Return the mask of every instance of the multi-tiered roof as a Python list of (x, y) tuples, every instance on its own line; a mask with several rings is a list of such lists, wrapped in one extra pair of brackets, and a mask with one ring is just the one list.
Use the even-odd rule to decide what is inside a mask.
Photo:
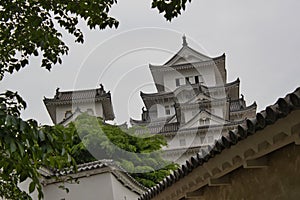
[[(147, 126), (150, 132), (166, 135), (168, 142), (173, 142), (173, 148), (171, 144), (167, 149), (190, 148), (202, 146), (193, 142), (188, 145), (180, 147), (178, 142), (177, 147), (173, 140), (175, 135), (192, 132), (197, 135), (205, 130), (220, 129), (222, 133), (223, 129), (230, 130), (240, 124), (244, 123), (246, 119), (255, 116), (256, 110), (256, 103), (247, 106), (243, 95), (240, 94), (240, 81), (238, 78), (234, 81), (227, 83), (227, 74), (225, 66), (225, 54), (212, 58), (201, 53), (189, 47), (184, 36), (183, 41), (182, 48), (163, 65), (149, 65), (157, 91), (156, 93), (147, 93), (141, 92), (140, 95), (144, 103), (145, 107), (143, 111), (141, 120), (130, 119), (133, 126)], [(213, 140), (220, 136), (213, 137)]]

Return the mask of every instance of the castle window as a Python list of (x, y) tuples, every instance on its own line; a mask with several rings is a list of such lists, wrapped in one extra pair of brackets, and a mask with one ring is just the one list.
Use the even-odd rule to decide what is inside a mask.
[(184, 85), (184, 78), (177, 78), (175, 79), (176, 87), (183, 85)]
[(185, 78), (186, 84), (186, 85), (190, 84), (190, 82), (189, 77), (187, 77)]
[(195, 81), (195, 83), (203, 83), (204, 81), (203, 82), (203, 77), (200, 75), (194, 77)]
[(186, 84), (195, 84), (195, 78), (192, 76), (184, 78), (186, 79)]
[(170, 115), (171, 113), (170, 106), (168, 105), (166, 106), (165, 107), (165, 113), (166, 115)]
[(176, 87), (180, 86), (180, 79), (176, 79), (175, 82), (176, 80)]
[(209, 118), (205, 117), (207, 118), (202, 118), (199, 120), (199, 124), (202, 125), (209, 125)]

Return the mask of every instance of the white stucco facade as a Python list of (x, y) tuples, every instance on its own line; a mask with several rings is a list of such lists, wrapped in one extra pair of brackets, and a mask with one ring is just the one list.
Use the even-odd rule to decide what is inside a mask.
[(78, 179), (79, 183), (75, 183), (71, 184), (69, 183), (65, 183), (64, 186), (69, 189), (68, 193), (64, 190), (60, 189), (59, 187), (62, 183), (55, 183), (44, 186), (44, 192), (45, 200), (84, 200), (82, 199), (95, 200), (137, 200), (138, 194), (130, 190), (120, 183), (113, 174), (109, 172), (105, 172), (100, 174), (89, 176), (82, 177)]
[[(78, 165), (78, 169), (77, 173), (71, 173), (65, 174), (65, 171), (59, 175), (55, 174), (57, 178), (54, 178), (54, 174), (48, 170), (42, 170), (41, 172), (42, 176), (40, 180), (42, 187), (44, 196), (44, 200), (85, 200), (83, 199), (92, 200), (137, 200), (140, 194), (146, 191), (146, 188), (133, 179), (130, 175), (117, 165), (111, 160), (100, 160), (94, 162)], [(26, 181), (22, 182), (19, 186), (22, 190), (28, 192), (30, 181), (28, 178)], [(30, 194), (33, 200), (38, 200), (37, 190)], [(61, 185), (68, 189), (68, 192), (60, 187)]]
[(165, 135), (168, 145), (164, 149), (164, 156), (167, 160), (174, 161), (180, 164), (193, 154), (197, 153), (201, 149), (211, 145), (229, 130), (233, 130), (237, 125), (242, 125), (247, 117), (251, 117), (255, 116), (256, 110), (256, 104), (247, 107), (244, 99), (239, 90), (239, 79), (228, 84), (225, 63), (226, 58), (225, 54), (217, 57), (209, 57), (198, 52), (188, 46), (185, 36), (184, 35), (182, 47), (175, 55), (162, 65), (151, 65), (149, 66), (157, 91), (156, 93), (140, 93), (146, 109), (143, 109), (142, 120), (138, 120), (130, 119), (133, 125), (147, 126), (150, 133)]
[(103, 118), (103, 106), (102, 102), (85, 102), (83, 103), (75, 104), (60, 105), (56, 107), (56, 116), (57, 122), (61, 122), (68, 118), (69, 113), (72, 114), (76, 113), (78, 111), (82, 112), (86, 112), (90, 114), (91, 115), (101, 117)]

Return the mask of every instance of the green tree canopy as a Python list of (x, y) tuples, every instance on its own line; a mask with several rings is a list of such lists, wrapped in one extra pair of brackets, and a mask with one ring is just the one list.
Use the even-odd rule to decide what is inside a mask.
[[(118, 27), (119, 22), (114, 18), (109, 15), (110, 10), (113, 5), (117, 4), (117, 0), (51, 0), (47, 1), (29, 0), (12, 0), (10, 1), (1, 1), (0, 6), (0, 81), (6, 72), (12, 73), (21, 69), (29, 64), (29, 57), (42, 55), (42, 61), (41, 66), (49, 70), (57, 63), (62, 63), (61, 56), (67, 54), (69, 49), (63, 41), (61, 32), (57, 29), (57, 25), (64, 29), (71, 35), (75, 36), (75, 42), (84, 43), (83, 33), (78, 27), (78, 22), (81, 18), (87, 25), (91, 29), (98, 28), (102, 29), (109, 28)], [(185, 7), (188, 0), (152, 0), (152, 8), (156, 8), (161, 13), (163, 13), (165, 18), (170, 21), (175, 17), (177, 17)]]
[(28, 189), (30, 193), (37, 189), (39, 194), (39, 198), (42, 198), (42, 188), (39, 182), (40, 175), (38, 171), (41, 167), (54, 168), (63, 170), (66, 167), (75, 166), (75, 160), (71, 157), (72, 135), (65, 131), (63, 127), (40, 126), (40, 128), (35, 120), (29, 120), (25, 121), (20, 118), (20, 113), (21, 109), (25, 108), (26, 104), (18, 94), (10, 92), (0, 94), (0, 197), (8, 199), (31, 199), (27, 193), (20, 190), (19, 184), (27, 179), (31, 179), (31, 181)]
[(137, 128), (123, 129), (117, 126), (104, 123), (101, 119), (86, 114), (82, 114), (73, 122), (69, 124), (67, 128), (74, 136), (74, 144), (72, 151), (72, 155), (79, 164), (102, 159), (112, 159), (115, 161), (141, 183), (148, 187), (150, 187), (162, 180), (166, 176), (170, 174), (170, 170), (176, 169), (176, 165), (170, 162), (165, 161), (161, 156), (161, 147), (167, 145), (165, 138), (161, 135), (141, 134), (136, 134), (135, 129)]
[[(29, 61), (32, 56), (41, 56), (41, 66), (49, 70), (57, 63), (62, 64), (62, 56), (67, 54), (69, 49), (63, 40), (62, 33), (56, 28), (59, 26), (75, 37), (75, 42), (84, 43), (83, 33), (78, 27), (78, 22), (80, 19), (84, 21), (90, 29), (98, 28), (102, 29), (109, 28), (118, 27), (119, 22), (109, 15), (111, 7), (118, 2), (114, 0), (50, 0), (46, 1), (32, 0), (11, 0), (7, 1), (0, 1), (0, 82), (6, 73), (12, 73), (19, 70), (24, 67), (29, 65)], [(13, 92), (8, 91), (0, 94), (0, 192), (0, 196), (9, 199), (30, 199), (30, 197), (18, 187), (18, 183), (28, 179), (32, 180), (28, 192), (34, 191), (37, 187), (40, 199), (42, 196), (41, 186), (38, 179), (39, 177), (38, 169), (44, 166), (58, 168), (75, 164), (69, 154), (70, 146), (72, 146), (72, 137), (63, 127), (59, 126), (52, 127), (46, 126), (39, 127), (35, 120), (24, 120), (20, 118), (21, 109), (25, 109), (26, 104), (18, 94)], [(187, 2), (191, 2), (191, 0), (152, 0), (152, 8), (158, 9), (169, 22), (173, 18), (178, 16), (185, 7)]]

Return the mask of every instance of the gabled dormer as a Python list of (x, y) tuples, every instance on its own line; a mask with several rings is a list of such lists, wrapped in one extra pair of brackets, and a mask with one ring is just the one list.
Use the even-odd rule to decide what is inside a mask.
[(182, 126), (181, 129), (186, 129), (200, 127), (218, 126), (222, 126), (226, 124), (230, 123), (230, 121), (224, 119), (205, 110), (200, 110), (196, 115)]
[(181, 49), (162, 65), (149, 65), (150, 70), (158, 92), (166, 92), (173, 91), (177, 88), (189, 84), (201, 84), (211, 86), (221, 85), (226, 83), (225, 55), (213, 58), (203, 54), (195, 50), (189, 46), (186, 40), (186, 36), (183, 36), (183, 41)]
[(212, 58), (201, 53), (195, 50), (188, 46), (188, 44), (186, 40), (186, 36), (184, 34), (183, 39), (182, 48), (172, 57), (163, 65), (165, 66), (169, 66), (185, 64), (200, 62), (212, 60)]

